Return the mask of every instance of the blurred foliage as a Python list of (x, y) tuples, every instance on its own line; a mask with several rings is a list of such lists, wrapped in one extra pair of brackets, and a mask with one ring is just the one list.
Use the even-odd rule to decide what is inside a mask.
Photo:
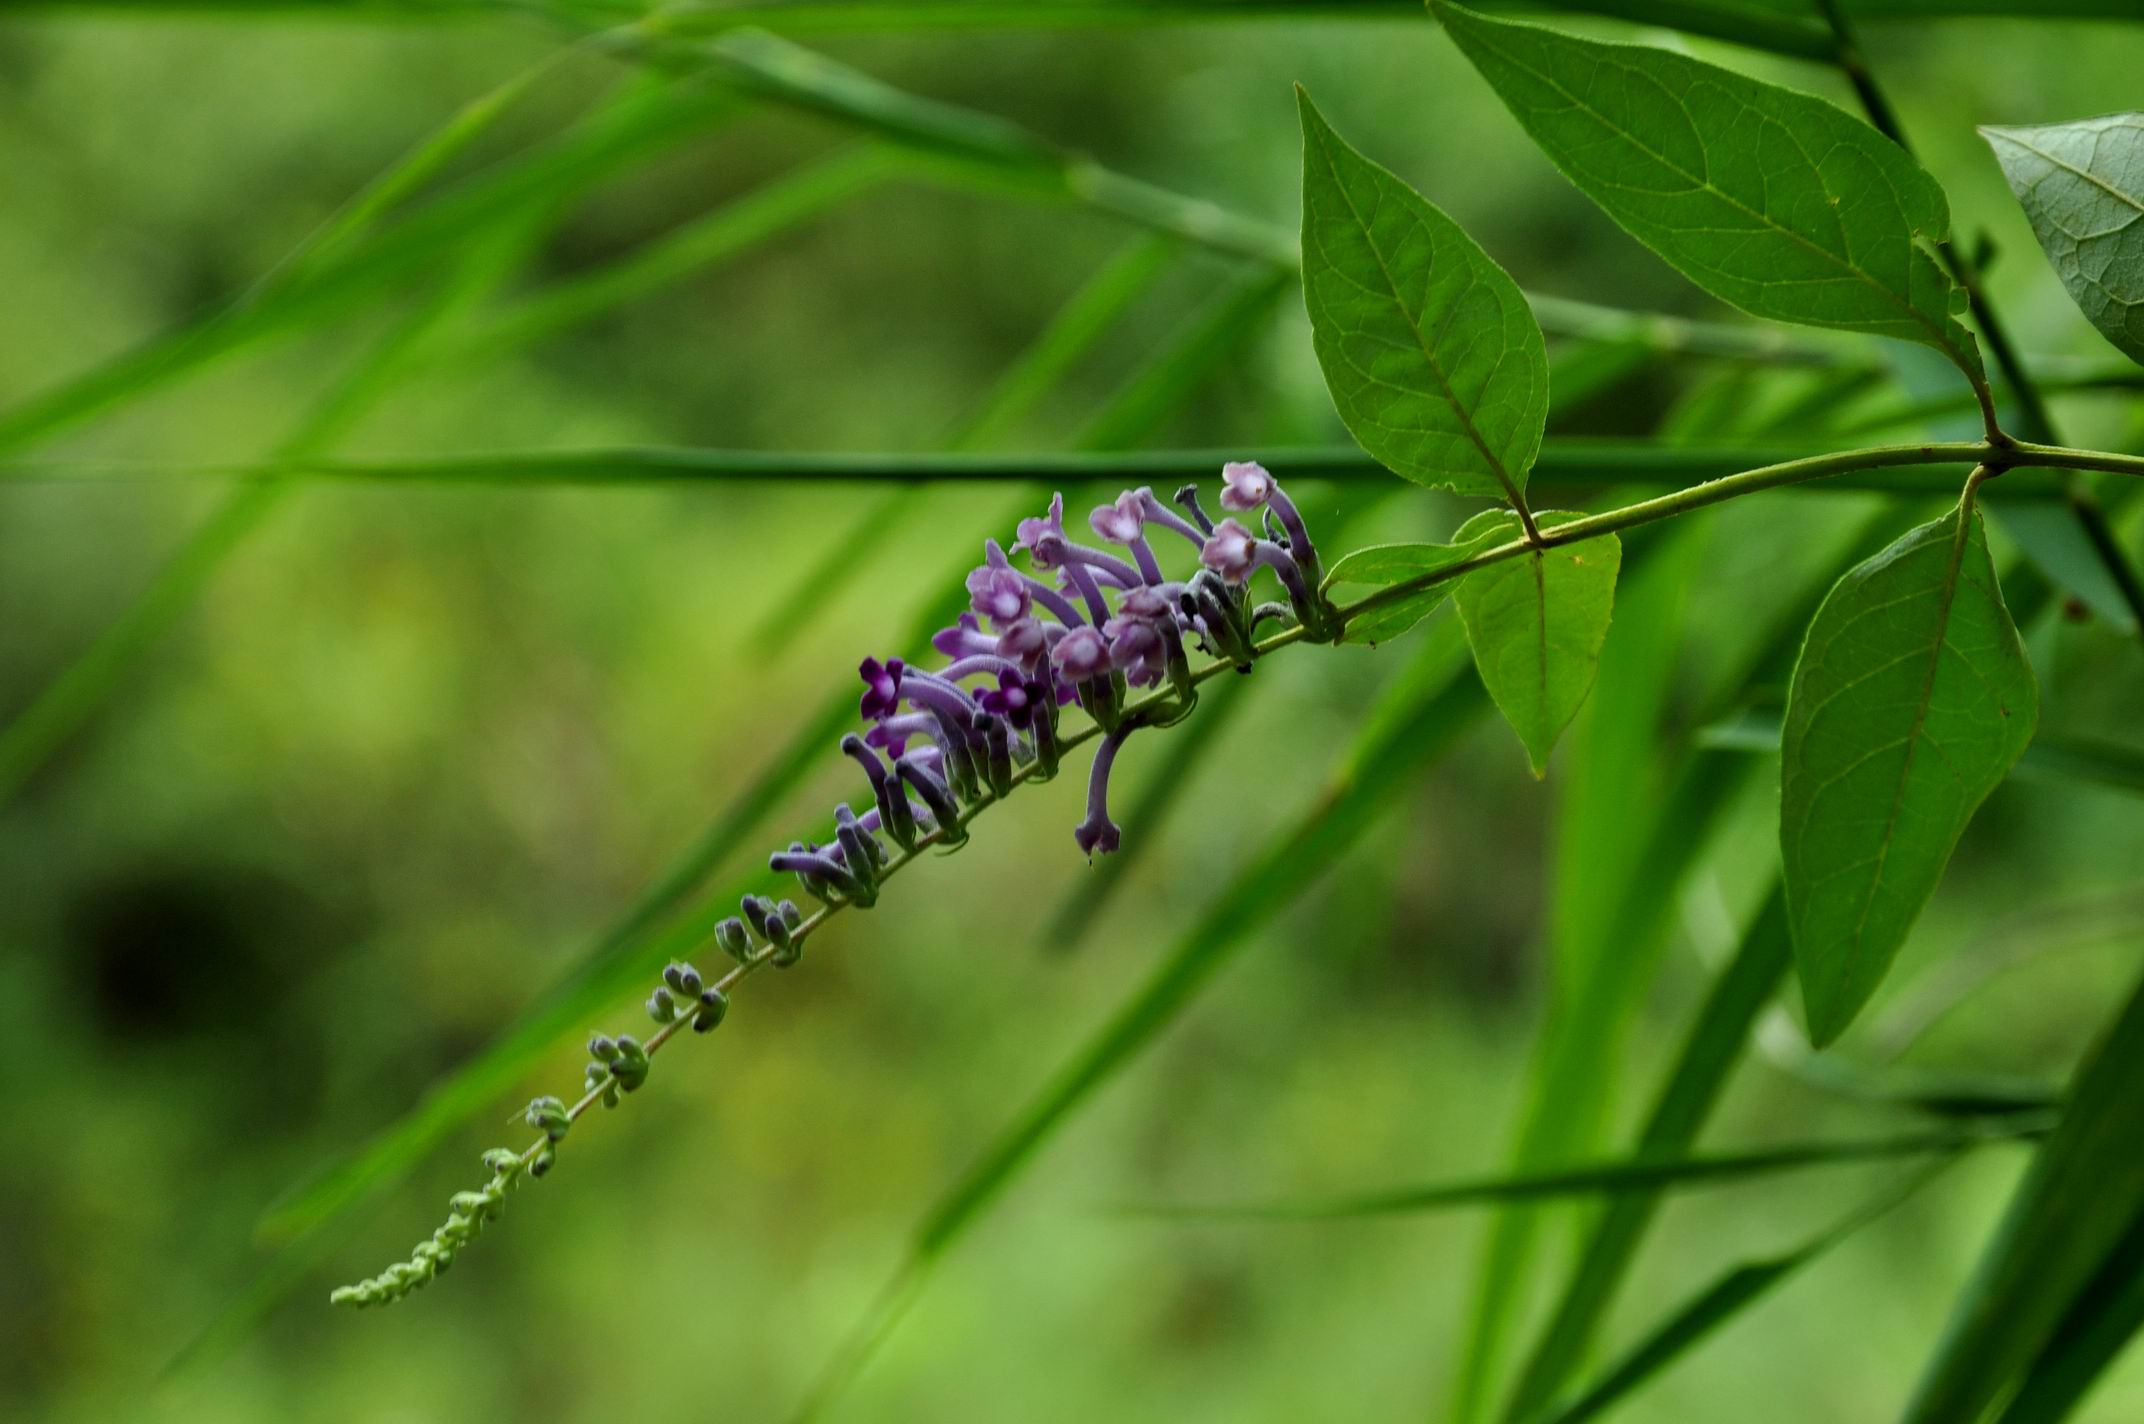
[[(1002, 491), (926, 489), (809, 626), (762, 643), (756, 633), (881, 494), (844, 487), (477, 488), (298, 486), (0, 814), (0, 1055), (12, 1098), (0, 1175), (0, 1411), (30, 1419), (390, 1419), (782, 1417), (899, 1259), (910, 1224), (1322, 782), (1402, 651), (1307, 651), (1274, 662), (1232, 712), (1164, 823), (1067, 955), (1046, 954), (1051, 906), (1091, 874), (1070, 843), (1078, 778), (1020, 797), (954, 863), (919, 867), (873, 915), (844, 917), (796, 973), (755, 986), (712, 1051), (680, 1052), (441, 1284), (392, 1313), (331, 1315), (324, 1294), (424, 1233), (499, 1131), (479, 1121), (374, 1214), (235, 1352), (171, 1383), (162, 1368), (260, 1269), (255, 1222), (290, 1186), (397, 1116), (539, 994), (774, 755), (864, 652), (886, 651), (957, 551), (1000, 529)], [(1540, 787), (1500, 726), (1476, 727), (1096, 1105), (935, 1279), (841, 1417), (1220, 1420), (1426, 1415), (1451, 1391), (1481, 1221), (1461, 1215), (1287, 1228), (1124, 1221), (1104, 1201), (1281, 1197), (1481, 1174), (1506, 1160), (1548, 988), (1552, 846), (1582, 729)], [(595, 319), (507, 349), (477, 339), (517, 299), (589, 273), (855, 141), (825, 119), (758, 107), (685, 134), (552, 215), (495, 293), (444, 315), (437, 345), (336, 447), (357, 456), (632, 443), (812, 450), (932, 450), (1128, 235), (1104, 214), (891, 176), (781, 234)], [(0, 22), (0, 411), (243, 292), (459, 106), (551, 55), (558, 35), (518, 17), (405, 26), (41, 12)], [(1426, 21), (824, 38), (827, 51), (899, 85), (1010, 118), (1134, 175), (1293, 228), (1298, 164), (1290, 81), (1309, 83), (1363, 144), (1444, 206), (1531, 291), (1706, 317), (1721, 315), (1566, 188)], [(2144, 830), (2120, 793), (2018, 782), (1990, 802), (1849, 1060), (1892, 1053), (1886, 1009), (1928, 1020), (1905, 1062), (2060, 1077), (2134, 971)], [(1623, 1408), (1622, 1419), (1857, 1420), (1894, 1413), (2017, 1172), (2017, 1153), (1987, 1152), (1836, 1252)], [(2144, 31), (1991, 21), (1874, 29), (1867, 41), (1971, 242), (1992, 235), (1995, 291), (2029, 352), (2105, 357), (2063, 296), (1972, 129), (2132, 107)], [(226, 496), (195, 481), (0, 488), (0, 721), (25, 708)], [(40, 446), (41, 457), (229, 461), (271, 456), (347, 368), (430, 296), (419, 281)], [(1722, 509), (1705, 544), (1664, 712), (1670, 729), (1714, 703), (1778, 581), (1834, 572), (1871, 497), (1796, 493)], [(1628, 1138), (1708, 981), (1767, 885), (1775, 792), (1765, 773), (1725, 811), (1713, 855), (1674, 893), (1664, 967), (1601, 1071), (1615, 1140)], [(1798, 1244), (1890, 1177), (1868, 1164), (1673, 1198), (1602, 1341), (1618, 1351), (1731, 1262)], [(1337, 436), (1292, 300), (1148, 441), (1250, 446)], [(1235, 268), (1187, 251), (1001, 446), (1062, 449), (1138, 364), (1226, 286)], [(2030, 634), (2052, 731), (2134, 742), (2144, 658), (2101, 622), (2053, 617)], [(1558, 414), (1553, 432), (1628, 435), (1808, 396), (1806, 384), (1653, 366)], [(570, 127), (629, 81), (616, 61), (579, 51), (550, 66), (433, 186), (448, 188)], [(1760, 1057), (1732, 1081), (1708, 1141), (1805, 1140), (1891, 1120)], [(2133, 405), (2089, 393), (2057, 404), (2066, 437), (2119, 445), (2136, 435)], [(1379, 537), (1443, 537), (1459, 506), (1409, 494), (1368, 520)], [(815, 825), (850, 773), (832, 747), (778, 824)], [(2115, 1422), (2144, 1412), (2144, 1367), (2131, 1364), (2077, 1417)], [(1845, 98), (1831, 73), (1698, 43), (1744, 69)], [(1361, 489), (1305, 501), (1319, 529), (1371, 499)], [(1989, 972), (1955, 1011), (1930, 997), (1965, 965)], [(570, 1041), (527, 1087), (551, 1091), (579, 1067)], [(1184, 752), (1159, 742), (1127, 752), (1129, 780)], [(1567, 1262), (1578, 1237), (1552, 1228), (1542, 1254)], [(1611, 631), (1606, 660), (1651, 655)]]

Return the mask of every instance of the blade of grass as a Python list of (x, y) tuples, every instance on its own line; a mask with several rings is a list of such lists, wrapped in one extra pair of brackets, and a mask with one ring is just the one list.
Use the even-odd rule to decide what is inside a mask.
[(1599, 1381), (1566, 1403), (1528, 1418), (1527, 1424), (1577, 1424), (1600, 1415), (1673, 1364), (1681, 1356), (1834, 1247), (1905, 1202), (1956, 1161), (1959, 1153), (1954, 1151), (1882, 1193), (1800, 1245), (1776, 1255), (1746, 1262), (1728, 1271), (1664, 1321), (1612, 1365)]
[(1385, 694), (1313, 805), (1238, 873), (1184, 937), (925, 1214), (886, 1290), (843, 1344), (796, 1418), (815, 1418), (852, 1382), (919, 1296), (933, 1268), (1010, 1188), (1068, 1121), (1176, 1019), (1270, 916), (1280, 911), (1345, 853), (1387, 803), (1450, 746), (1486, 706), (1477, 682), (1463, 675), (1463, 642), (1454, 619), (1434, 623), (1420, 648)]
[(1316, 1199), (1242, 1203), (1135, 1205), (1121, 1209), (1125, 1214), (1174, 1220), (1299, 1222), (1407, 1216), (1489, 1204), (1606, 1196), (1618, 1201), (1639, 1197), (1656, 1200), (1666, 1191), (1733, 1185), (1794, 1171), (1956, 1151), (1988, 1142), (2042, 1137), (2052, 1128), (2052, 1116), (2043, 1116), (1981, 1130), (1941, 1129), (1853, 1141), (1792, 1144), (1743, 1152), (1679, 1157), (1637, 1157), (1539, 1172), (1470, 1179)]
[(603, 267), (555, 283), (521, 299), (459, 340), (443, 345), (437, 354), (441, 363), (479, 363), (608, 314), (742, 252), (900, 174), (907, 168), (899, 153), (868, 146), (837, 153), (808, 164), (718, 206), (663, 237), (646, 243)]
[[(645, 109), (645, 91), (636, 85), (570, 135), (474, 186), (482, 202), (452, 201), (468, 225), (442, 253), (465, 252), (464, 277), (442, 288), (439, 308), (390, 339), (281, 444), (273, 460), (295, 465), (320, 456), (418, 364), (436, 332), (467, 307), (484, 285), (498, 282), (519, 245), (534, 240), (531, 215), (553, 211), (608, 173), (605, 163), (641, 154), (640, 125), (621, 121)], [(117, 618), (0, 732), (0, 802), (10, 797), (102, 702), (136, 659), (160, 639), (227, 559), (298, 486), (289, 479), (271, 477), (228, 494)], [(284, 260), (283, 271), (301, 273), (318, 266), (318, 253), (355, 243), (372, 223), (478, 139), (533, 79), (538, 66), (473, 102), (371, 184), (361, 196)], [(208, 341), (218, 326), (276, 306), (272, 280), (199, 328)]]
[(2033, 1166), (2018, 1188), (1972, 1279), (1955, 1303), (1951, 1320), (1904, 1416), (1908, 1424), (1966, 1424), (1981, 1417), (2051, 1343), (2060, 1324), (2144, 1211), (2144, 1157), (2135, 1147), (2144, 1130), (2144, 981), (2140, 981), (2126, 1005), (2095, 1043), (2076, 1072), (2061, 1124), (2036, 1155)]
[[(1669, 1156), (1690, 1151), (1741, 1056), (1753, 1025), (1785, 974), (1790, 955), (1783, 899), (1776, 885), (1705, 999), (1638, 1139), (1637, 1156)], [(1643, 1193), (1617, 1199), (1594, 1225), (1549, 1321), (1521, 1369), (1506, 1416), (1524, 1418), (1554, 1398), (1580, 1366), (1659, 1207), (1658, 1193)]]
[[(983, 402), (948, 433), (946, 448), (960, 452), (986, 448), (1016, 425), (1091, 351), (1097, 342), (1159, 279), (1181, 248), (1173, 238), (1150, 234), (1131, 241), (1074, 293), (996, 383)], [(904, 488), (875, 503), (773, 606), (749, 639), (756, 653), (768, 654), (779, 641), (793, 639), (868, 566), (866, 555), (922, 505), (921, 491)]]
[(2027, 1372), (2023, 1382), (1998, 1419), (1998, 1424), (2056, 1424), (2070, 1415), (2144, 1324), (2144, 1216), (2139, 1217), (2112, 1251)]
[[(1683, 611), (1710, 528), (1700, 519), (1653, 543), (1635, 579), (1625, 579), (1592, 696), (1569, 736), (1557, 816), (1549, 929), (1549, 1003), (1538, 1038), (1511, 1166), (1518, 1172), (1546, 1169), (1593, 1151), (1607, 1105), (1620, 1038), (1664, 945), (1668, 903), (1733, 782), (1729, 778), (1699, 777), (1689, 786), (1687, 812), (1670, 821), (1660, 799), (1664, 706), (1681, 640)], [(1480, 1257), (1473, 1312), (1452, 1403), (1457, 1420), (1473, 1420), (1489, 1407), (1513, 1320), (1522, 1301), (1543, 1218), (1538, 1210), (1521, 1207), (1497, 1213)]]
[[(271, 478), (290, 475), (369, 482), (583, 484), (744, 480), (857, 484), (928, 482), (1167, 482), (1209, 477), (1227, 459), (1253, 458), (1300, 478), (1385, 486), (1395, 477), (1355, 446), (1252, 445), (1105, 452), (929, 453), (779, 452), (660, 446), (495, 451), (379, 458), (185, 464), (105, 461), (0, 462), (0, 480)], [(1614, 485), (1635, 489), (1673, 489), (1807, 455), (1806, 446), (1661, 445), (1639, 440), (1549, 436), (1528, 482), (1576, 498)], [(1902, 497), (1952, 494), (1978, 445), (1962, 443), (1958, 463), (1910, 464), (1829, 474), (1811, 492), (1864, 491)], [(2000, 499), (2061, 499), (2052, 470), (2011, 470), (2001, 481)], [(1998, 489), (1991, 483), (1987, 499), (1998, 503)]]
[[(724, 91), (639, 86), (592, 122), (532, 153), (470, 180), (393, 227), (316, 269), (304, 266), (189, 325), (170, 331), (0, 413), (0, 452), (14, 452), (155, 389), (270, 336), (321, 327), (376, 307), (383, 292), (448, 260), (479, 229), (520, 211), (544, 195), (593, 181), (626, 161), (655, 153), (736, 109), (736, 100)], [(421, 148), (412, 158), (421, 165), (439, 161)]]

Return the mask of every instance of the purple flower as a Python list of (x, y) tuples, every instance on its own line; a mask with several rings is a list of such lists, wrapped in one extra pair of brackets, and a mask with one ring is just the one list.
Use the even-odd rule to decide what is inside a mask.
[(1223, 465), (1222, 474), (1225, 484), (1219, 501), (1225, 510), (1241, 513), (1263, 506), (1275, 488), (1272, 476), (1262, 465), (1255, 462), (1230, 462)]
[(994, 649), (997, 654), (1032, 671), (1040, 664), (1048, 648), (1048, 636), (1044, 625), (1032, 617), (1019, 620), (1004, 628), (997, 641)]
[(905, 664), (898, 658), (889, 659), (883, 665), (876, 658), (865, 658), (859, 666), (859, 673), (866, 686), (860, 705), (861, 716), (867, 720), (875, 720), (891, 715), (898, 707)]
[(979, 699), (984, 711), (1023, 731), (1031, 725), (1036, 711), (1036, 696), (1039, 686), (1018, 672), (1008, 671), (999, 673), (996, 687), (984, 690)]
[(1108, 672), (1111, 666), (1109, 650), (1102, 634), (1096, 628), (1083, 626), (1067, 633), (1051, 651), (1051, 661), (1058, 674), (1068, 682), (1078, 683)]
[(1202, 548), (1200, 558), (1202, 565), (1215, 571), (1230, 585), (1244, 584), (1254, 567), (1257, 541), (1254, 535), (1234, 518), (1223, 518)]
[(1146, 518), (1145, 503), (1151, 491), (1141, 490), (1126, 490), (1113, 503), (1098, 507), (1089, 514), (1090, 525), (1099, 538), (1111, 543), (1127, 545), (1142, 537)]
[(938, 631), (932, 638), (933, 648), (949, 659), (957, 659), (974, 655), (992, 653), (998, 651), (998, 640), (983, 632), (976, 615), (970, 611), (960, 614), (955, 626)]
[(966, 587), (971, 596), (974, 613), (989, 618), (998, 629), (1027, 616), (1032, 599), (1028, 582), (1022, 575), (1008, 566), (985, 565), (972, 571), (967, 577)]
[(1105, 736), (1098, 748), (1091, 768), (1085, 818), (1075, 830), (1075, 840), (1081, 850), (1091, 858), (1097, 852), (1105, 854), (1116, 852), (1120, 843), (1120, 829), (1109, 817), (1106, 804), (1108, 784), (1115, 756), (1131, 729), (1120, 727)]
[(1063, 520), (1063, 498), (1060, 492), (1053, 494), (1047, 515), (1041, 518), (1026, 518), (1019, 521), (1016, 530), (1016, 546), (1029, 551), (1036, 567), (1045, 569), (1054, 567), (1038, 547), (1050, 535), (1060, 541), (1064, 539)]
[(1132, 592), (1122, 600), (1117, 615), (1103, 625), (1114, 667), (1126, 674), (1127, 682), (1136, 687), (1158, 683), (1166, 673), (1171, 645), (1161, 626), (1162, 620), (1175, 621), (1167, 599), (1156, 590), (1145, 588)]

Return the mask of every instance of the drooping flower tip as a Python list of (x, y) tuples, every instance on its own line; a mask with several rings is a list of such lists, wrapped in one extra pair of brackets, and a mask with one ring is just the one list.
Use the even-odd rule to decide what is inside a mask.
[(1046, 516), (1025, 518), (1019, 521), (1016, 530), (1016, 546), (1028, 551), (1039, 569), (1053, 567), (1039, 551), (1038, 546), (1051, 536), (1060, 541), (1064, 540), (1063, 518), (1063, 495), (1059, 492), (1053, 494)]
[(1237, 513), (1247, 512), (1265, 504), (1274, 491), (1275, 483), (1270, 473), (1260, 464), (1254, 461), (1224, 463), (1222, 471), (1224, 487), (1220, 495), (1220, 503), (1225, 510)]
[(1093, 820), (1083, 821), (1074, 831), (1075, 840), (1081, 851), (1091, 859), (1096, 854), (1112, 854), (1120, 848), (1120, 828), (1105, 817), (1098, 822)]

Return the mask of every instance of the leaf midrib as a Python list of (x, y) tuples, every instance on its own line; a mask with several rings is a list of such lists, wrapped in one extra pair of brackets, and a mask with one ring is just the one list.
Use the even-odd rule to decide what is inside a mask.
[(1701, 176), (1693, 174), (1641, 141), (1638, 136), (1622, 128), (1549, 75), (1531, 67), (1477, 33), (1476, 40), (1510, 64), (1546, 84), (1600, 124), (1672, 172), (1735, 209), (1761, 222), (1767, 229), (1788, 238), (1829, 261), (1883, 296), (1930, 334), (1936, 345), (1963, 366), (1968, 364), (1964, 353), (1950, 340), (1948, 332), (1888, 286), (1860, 268), (1779, 223), (1759, 210), (1753, 209)]
[(1987, 132), (1993, 137), (2012, 144), (2042, 159), (2051, 165), (2090, 183), (2139, 212), (2144, 214), (2144, 201), (2132, 194), (2122, 191), (2097, 175), (2035, 145), (2018, 136), (2020, 131), (1991, 126)]
[(1961, 504), (1958, 513), (1958, 528), (1953, 537), (1929, 657), (1929, 665), (1908, 734), (1890, 808), (1862, 908), (1856, 922), (1854, 939), (1857, 946), (1864, 938), (1867, 921), (1880, 890), (1915, 759), (1923, 736), (1952, 616), (1965, 551), (1969, 544), (1973, 512), (1970, 504)]
[(1352, 199), (1334, 161), (1328, 135), (1321, 131), (1317, 136), (1320, 154), (1335, 188), (1362, 235), (1399, 313), (1413, 336), (1448, 405), (1457, 417), (1466, 436), (1480, 453), (1511, 502), (1516, 506), (1521, 496), (1503, 461), (1489, 446), (1454, 391), (1426, 336), (1407, 306), (1366, 221)]

